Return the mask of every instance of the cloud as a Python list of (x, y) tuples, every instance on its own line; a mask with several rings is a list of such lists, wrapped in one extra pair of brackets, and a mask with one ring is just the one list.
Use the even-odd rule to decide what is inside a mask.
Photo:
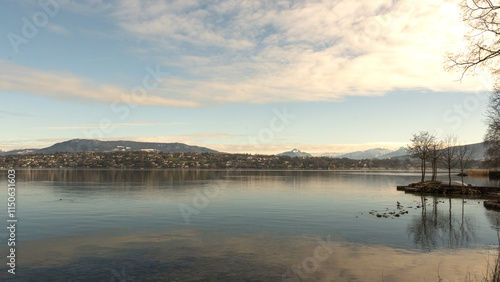
[(108, 60), (112, 60), (115, 58), (111, 57), (102, 57), (98, 58), (88, 59), (85, 61), (101, 61)]
[(165, 55), (163, 63), (178, 67), (194, 77), (189, 79), (172, 76), (163, 83), (163, 91), (193, 101), (200, 101), (205, 104), (241, 102), (250, 103), (264, 103), (290, 101), (337, 101), (348, 95), (379, 96), (392, 91), (418, 90), (443, 91), (474, 91), (479, 88), (487, 90), (477, 79), (469, 79), (457, 84), (458, 74), (444, 72), (442, 65), (445, 52), (459, 48), (463, 30), (455, 1), (424, 1), (416, 5), (411, 1), (311, 1), (214, 1), (200, 7), (197, 1), (126, 1), (118, 3), (118, 8), (111, 13), (118, 26), (133, 36), (151, 44), (152, 50), (163, 48), (159, 55), (167, 49), (182, 54), (177, 59)]
[(9, 116), (26, 117), (31, 117), (34, 115), (22, 113), (9, 111), (5, 110), (0, 110), (0, 116), (5, 115)]
[[(229, 103), (256, 103), (326, 101), (341, 101), (347, 96), (382, 96), (389, 92), (416, 90), (443, 92), (461, 92), (488, 91), (490, 86), (475, 78), (468, 78), (458, 83), (459, 74), (443, 72), (444, 53), (460, 48), (464, 30), (455, 1), (449, 0), (415, 2), (410, 0), (393, 1), (349, 0), (328, 1), (314, 0), (282, 1), (263, 0), (245, 1), (214, 0), (203, 4), (194, 0), (173, 0), (169, 1), (137, 0), (107, 1), (93, 0), (85, 2), (70, 2), (66, 8), (76, 13), (102, 17), (115, 24), (124, 36), (141, 42), (140, 49), (136, 49), (138, 57), (150, 56), (184, 76), (172, 75), (164, 79), (160, 87), (150, 91), (150, 96), (136, 104), (148, 106), (189, 107)], [(95, 85), (87, 79), (66, 73), (50, 72), (25, 68), (0, 62), (0, 87), (5, 90), (25, 92), (66, 100), (77, 98), (102, 102), (111, 102), (117, 99), (132, 99), (130, 91), (119, 86), (107, 85)]]
[(47, 26), (48, 29), (53, 32), (60, 35), (68, 35), (72, 33), (67, 29), (59, 25), (53, 24), (54, 23), (49, 23)]
[[(123, 123), (112, 123), (109, 128), (127, 128), (143, 126), (152, 126), (169, 125), (180, 124), (176, 122), (151, 122), (135, 121), (137, 122)], [(102, 129), (103, 125), (101, 124), (86, 124), (88, 125), (76, 126), (62, 126), (46, 127), (42, 127), (36, 128), (34, 129), (52, 130), (56, 130), (79, 129)]]
[(38, 149), (50, 146), (56, 143), (68, 140), (63, 138), (41, 139), (36, 139), (30, 138), (32, 139), (6, 139), (0, 140), (1, 145), (0, 150), (7, 151), (21, 149)]
[[(231, 140), (237, 137), (244, 137), (244, 135), (235, 134), (217, 133), (196, 133), (192, 134), (187, 134), (167, 136), (142, 136), (122, 137), (128, 140), (140, 142), (166, 142), (164, 143), (176, 142), (185, 143), (193, 145), (205, 146), (204, 144), (212, 142)], [(117, 138), (110, 138), (110, 140), (114, 140)]]
[(63, 100), (80, 101), (97, 101), (103, 103), (125, 103), (148, 106), (185, 107), (193, 107), (198, 106), (198, 103), (193, 101), (177, 100), (153, 95), (154, 89), (149, 89), (138, 94), (133, 93), (131, 89), (126, 89), (122, 87), (113, 85), (96, 85), (88, 79), (66, 72), (48, 71), (16, 65), (5, 61), (0, 61), (0, 90), (34, 94)]

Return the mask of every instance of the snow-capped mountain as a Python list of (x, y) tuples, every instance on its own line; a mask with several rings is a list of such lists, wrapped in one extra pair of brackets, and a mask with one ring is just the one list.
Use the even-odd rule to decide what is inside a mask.
[(277, 154), (277, 156), (282, 156), (299, 157), (312, 157), (312, 155), (308, 153), (300, 151), (299, 149), (294, 148), (293, 150), (286, 152), (282, 152), (284, 153)]
[(371, 149), (363, 151), (359, 151), (353, 152), (338, 156), (338, 158), (360, 159), (367, 159), (380, 158), (385, 155), (392, 152), (391, 150), (382, 148), (374, 148), (376, 149)]

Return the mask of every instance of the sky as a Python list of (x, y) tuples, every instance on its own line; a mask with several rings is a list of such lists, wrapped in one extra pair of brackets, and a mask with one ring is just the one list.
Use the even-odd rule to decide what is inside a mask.
[(460, 79), (460, 73), (443, 71), (445, 54), (462, 49), (465, 26), (461, 21), (456, 1), (436, 0), (411, 1), (336, 0), (332, 1), (300, 0), (203, 1), (185, 0), (174, 1), (132, 0), (5, 0), (0, 11), (0, 121), (2, 125), (0, 149), (40, 148), (74, 138), (184, 143), (207, 147), (224, 152), (275, 154), (295, 148), (312, 153), (335, 152), (342, 153), (373, 148), (397, 149), (407, 143), (414, 133), (431, 130), (439, 137), (454, 133), (465, 143), (481, 142), (486, 131), (485, 116), (491, 83), (488, 74), (483, 72)]

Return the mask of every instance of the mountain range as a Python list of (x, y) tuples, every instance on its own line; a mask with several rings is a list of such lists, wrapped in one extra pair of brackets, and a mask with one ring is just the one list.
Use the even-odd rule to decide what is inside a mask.
[(303, 152), (295, 148), (293, 150), (285, 152), (276, 155), (279, 156), (283, 156), (298, 157), (302, 158), (307, 157), (312, 157), (312, 155), (308, 153)]
[[(187, 145), (182, 143), (161, 143), (145, 142), (123, 141), (104, 141), (85, 139), (74, 139), (68, 141), (57, 143), (49, 147), (40, 149), (21, 149), (9, 151), (0, 151), (0, 156), (6, 155), (27, 154), (43, 153), (50, 154), (60, 152), (82, 152), (86, 151), (101, 152), (132, 151), (143, 151), (162, 152), (177, 153), (186, 152), (209, 153), (218, 153), (218, 151), (204, 147)], [(321, 153), (311, 154), (295, 148), (293, 150), (277, 154), (279, 156), (302, 157), (319, 157), (346, 158), (359, 160), (376, 158), (381, 159), (395, 158), (402, 159), (407, 159), (411, 157), (406, 154), (405, 148), (402, 147), (396, 150), (391, 150), (383, 148), (376, 148), (362, 151), (358, 151), (347, 153)], [(487, 147), (484, 143), (479, 143), (475, 144), (463, 145), (469, 147), (474, 151), (473, 159), (480, 160), (484, 160)]]
[(371, 149), (363, 151), (358, 151), (345, 154), (339, 156), (338, 158), (361, 159), (365, 159), (382, 158), (386, 159), (385, 155), (394, 152), (390, 150), (382, 148), (373, 148), (375, 149)]
[[(406, 152), (405, 147), (401, 147), (396, 150), (391, 150), (383, 148), (376, 148), (362, 151), (358, 151), (347, 153), (317, 153), (312, 156), (319, 157), (346, 158), (359, 160), (364, 159), (374, 159), (372, 158), (383, 159), (393, 158), (402, 159), (409, 159), (410, 157)], [(463, 146), (468, 147), (473, 150), (473, 159), (478, 160), (484, 160), (487, 147), (484, 143), (478, 143), (476, 144), (470, 144)], [(306, 157), (312, 155), (305, 152), (303, 152), (295, 148), (294, 150), (287, 152), (282, 153), (277, 155), (285, 155), (295, 157)], [(295, 150), (301, 153), (300, 154), (294, 155), (293, 153)]]
[(203, 147), (186, 145), (182, 143), (159, 143), (145, 142), (123, 141), (104, 141), (85, 139), (74, 139), (65, 142), (57, 143), (49, 147), (40, 149), (27, 149), (15, 150), (4, 152), (0, 152), (0, 155), (7, 155), (35, 153), (41, 153), (50, 154), (60, 152), (83, 152), (87, 151), (98, 152), (133, 151), (145, 151), (162, 152), (177, 153), (186, 152), (209, 153), (217, 153), (218, 151)]
[(324, 153), (318, 153), (312, 155), (318, 157), (342, 158), (346, 158), (359, 160), (366, 159), (374, 159), (372, 158), (384, 159), (398, 157), (408, 157), (404, 148), (404, 146), (396, 150), (392, 150), (384, 148), (375, 148), (362, 151), (357, 151), (346, 153), (334, 153), (330, 152)]

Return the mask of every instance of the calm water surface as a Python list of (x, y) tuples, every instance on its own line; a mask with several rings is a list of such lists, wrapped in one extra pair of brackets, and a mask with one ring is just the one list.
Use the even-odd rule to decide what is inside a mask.
[[(249, 171), (69, 170), (19, 170), (17, 174), (17, 213), (19, 221), (17, 231), (17, 274), (13, 276), (2, 271), (0, 279), (18, 281), (334, 281), (438, 281), (440, 276), (443, 281), (480, 281), (493, 258), (498, 244), (497, 231), (500, 225), (499, 213), (485, 209), (481, 199), (427, 197), (423, 207), (421, 197), (396, 191), (396, 186), (418, 181), (418, 173), (401, 172), (337, 171)], [(6, 239), (8, 235), (5, 228), (1, 228), (1, 251), (7, 255)], [(495, 185), (487, 179), (471, 178), (465, 181), (478, 185)], [(0, 183), (7, 187), (5, 170), (0, 176)], [(409, 211), (399, 217), (390, 216), (390, 212)], [(7, 192), (0, 194), (1, 202), (7, 203)], [(7, 218), (5, 211), (0, 217), (5, 226)], [(369, 212), (389, 215), (380, 218)]]

